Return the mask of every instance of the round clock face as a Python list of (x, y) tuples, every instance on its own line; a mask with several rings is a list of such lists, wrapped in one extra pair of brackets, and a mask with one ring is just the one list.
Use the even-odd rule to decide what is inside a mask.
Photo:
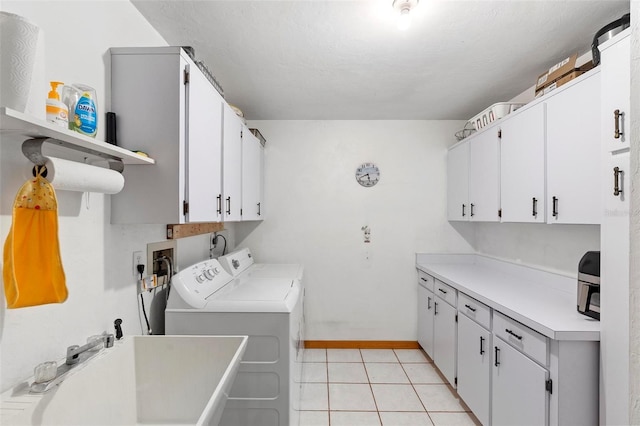
[(356, 169), (355, 177), (358, 183), (365, 187), (371, 187), (375, 185), (380, 179), (380, 170), (375, 164), (371, 163), (364, 163)]

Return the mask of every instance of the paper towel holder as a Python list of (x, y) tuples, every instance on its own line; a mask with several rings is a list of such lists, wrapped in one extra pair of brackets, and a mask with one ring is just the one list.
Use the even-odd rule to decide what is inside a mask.
[(49, 138), (36, 138), (25, 140), (22, 145), (22, 152), (29, 160), (37, 166), (44, 166), (47, 160), (47, 159), (42, 153), (42, 145), (47, 142), (56, 144), (79, 151), (98, 156), (105, 159), (108, 163), (110, 169), (122, 173), (124, 169), (124, 164), (121, 159), (86, 147), (81, 147), (77, 145), (65, 143), (65, 142), (57, 139)]

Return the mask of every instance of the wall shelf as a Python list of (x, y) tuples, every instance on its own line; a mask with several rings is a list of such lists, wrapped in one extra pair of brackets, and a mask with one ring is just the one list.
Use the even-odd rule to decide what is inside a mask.
[(147, 165), (155, 164), (155, 160), (128, 150), (60, 127), (52, 123), (40, 120), (30, 115), (19, 112), (6, 107), (0, 107), (0, 134), (2, 138), (2, 143), (21, 143), (28, 139), (41, 138), (47, 138), (46, 142), (58, 145), (71, 150), (78, 151), (108, 160), (120, 160), (125, 164), (132, 164)]

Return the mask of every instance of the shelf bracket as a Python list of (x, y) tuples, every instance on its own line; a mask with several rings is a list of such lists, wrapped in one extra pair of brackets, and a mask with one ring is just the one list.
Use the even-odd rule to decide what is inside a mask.
[(32, 138), (24, 141), (22, 145), (22, 152), (33, 164), (40, 166), (44, 166), (48, 158), (42, 154), (42, 145), (46, 142), (55, 144), (78, 151), (83, 152), (103, 158), (107, 161), (110, 169), (122, 173), (124, 169), (124, 163), (120, 158), (94, 150), (90, 148), (85, 148), (56, 139), (50, 138)]

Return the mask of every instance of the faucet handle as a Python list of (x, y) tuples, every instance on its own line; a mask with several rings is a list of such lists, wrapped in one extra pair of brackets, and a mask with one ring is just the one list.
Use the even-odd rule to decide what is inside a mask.
[(115, 338), (113, 334), (105, 334), (104, 337), (104, 346), (105, 348), (109, 348), (113, 347), (115, 339)]
[(67, 365), (70, 365), (78, 363), (79, 359), (79, 353), (75, 352), (81, 347), (78, 345), (72, 345), (67, 347), (67, 351), (66, 362)]

